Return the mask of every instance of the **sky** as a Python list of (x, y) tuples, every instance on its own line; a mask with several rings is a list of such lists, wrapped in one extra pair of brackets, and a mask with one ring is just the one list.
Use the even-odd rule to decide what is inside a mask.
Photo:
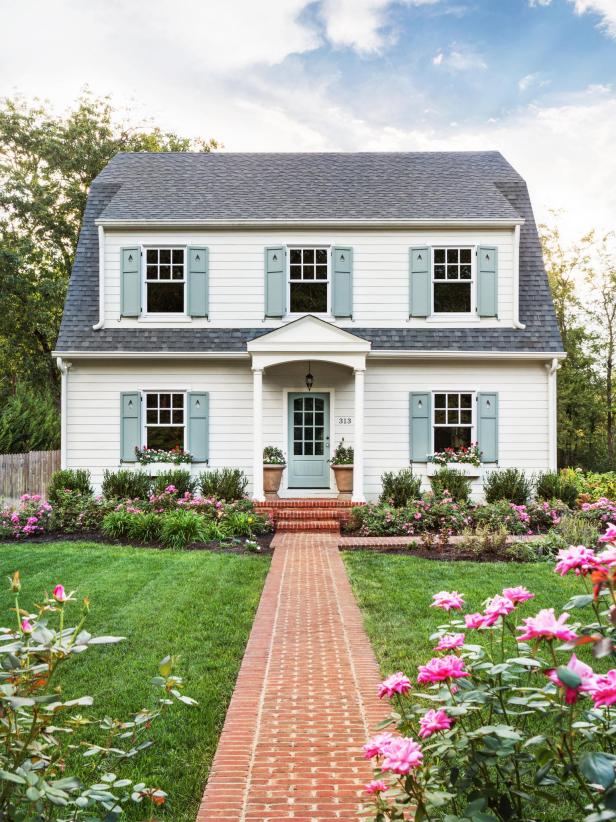
[(46, 99), (58, 112), (68, 107), (86, 85), (95, 94), (108, 95), (134, 126), (150, 120), (167, 130), (194, 137), (215, 137), (230, 151), (500, 150), (528, 181), (538, 218), (545, 221), (556, 208), (565, 239), (574, 240), (592, 227), (604, 232), (616, 228), (616, 0), (260, 0), (0, 0), (2, 43), (0, 51), (0, 95)]

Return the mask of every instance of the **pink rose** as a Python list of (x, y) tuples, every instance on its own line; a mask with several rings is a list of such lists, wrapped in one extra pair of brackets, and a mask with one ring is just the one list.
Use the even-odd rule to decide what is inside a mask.
[(557, 686), (565, 689), (565, 698), (566, 704), (570, 705), (576, 702), (579, 694), (579, 690), (585, 690), (587, 686), (591, 686), (595, 677), (594, 673), (590, 667), (576, 658), (573, 653), (567, 665), (567, 669), (578, 675), (582, 681), (579, 687), (571, 687), (562, 682), (558, 677), (556, 669), (553, 669), (547, 672), (549, 679)]
[(430, 708), (420, 720), (420, 727), (419, 736), (424, 739), (439, 731), (451, 728), (453, 720), (447, 714), (443, 709), (434, 710)]
[(516, 604), (525, 602), (535, 597), (535, 595), (522, 586), (515, 587), (502, 589), (502, 595), (513, 603)]
[(485, 619), (483, 614), (477, 613), (469, 614), (464, 616), (466, 627), (469, 629), (477, 629), (485, 626)]
[(378, 694), (379, 698), (383, 698), (384, 696), (391, 697), (394, 693), (401, 694), (407, 693), (411, 687), (411, 681), (403, 672), (398, 672), (393, 674), (378, 685)]
[(568, 613), (563, 614), (557, 619), (553, 608), (548, 609), (543, 609), (534, 617), (529, 617), (524, 620), (524, 626), (518, 626), (517, 629), (524, 632), (517, 638), (517, 642), (528, 640), (539, 639), (544, 638), (550, 640), (558, 639), (566, 642), (576, 639), (576, 633), (564, 624), (570, 618)]
[(55, 586), (53, 592), (53, 596), (56, 601), (60, 603), (66, 602), (68, 598), (65, 592), (63, 585), (59, 584)]
[(616, 542), (616, 524), (612, 523), (609, 523), (606, 531), (603, 535), (598, 538), (600, 542), (612, 543)]
[(365, 792), (371, 795), (382, 792), (387, 790), (387, 784), (382, 780), (373, 780), (364, 786)]
[(446, 634), (441, 637), (438, 644), (434, 649), (435, 651), (452, 650), (461, 647), (465, 642), (465, 636), (462, 632), (455, 634)]
[(28, 634), (32, 632), (33, 630), (33, 626), (29, 620), (30, 619), (24, 618), (21, 622), (21, 629), (23, 633)]
[(461, 609), (464, 604), (463, 595), (455, 591), (452, 592), (442, 591), (434, 595), (433, 596), (433, 601), (430, 607), (442, 608), (444, 610), (449, 611), (453, 609)]
[(382, 732), (371, 738), (363, 747), (364, 755), (366, 759), (371, 759), (383, 755), (386, 748), (394, 737), (392, 733), (388, 732)]
[(381, 766), (383, 770), (402, 775), (407, 774), (412, 770), (420, 766), (422, 762), (423, 756), (421, 746), (412, 739), (404, 737), (394, 737), (385, 749)]
[(425, 666), (419, 666), (417, 682), (421, 684), (441, 682), (450, 679), (456, 679), (470, 676), (464, 669), (464, 660), (457, 656), (453, 655), (449, 655), (443, 657), (431, 659)]
[(593, 570), (595, 561), (595, 551), (582, 545), (577, 546), (570, 546), (559, 551), (557, 557), (558, 561), (555, 567), (555, 572), (563, 576), (567, 574), (570, 570), (575, 570), (575, 574), (584, 576)]
[(486, 617), (499, 616), (506, 616), (513, 612), (515, 608), (514, 603), (509, 599), (500, 595), (496, 595), (490, 600), (489, 600), (486, 606), (485, 613)]
[(600, 675), (596, 676), (582, 688), (589, 693), (596, 707), (605, 707), (610, 706), (616, 702), (616, 670), (610, 670), (604, 675)]

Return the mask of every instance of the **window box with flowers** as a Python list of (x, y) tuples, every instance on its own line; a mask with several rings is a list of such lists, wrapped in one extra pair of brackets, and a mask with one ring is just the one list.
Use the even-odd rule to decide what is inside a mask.
[(481, 474), (481, 453), (478, 447), (478, 443), (472, 443), (468, 446), (452, 447), (446, 448), (442, 451), (436, 452), (428, 458), (427, 471), (428, 476), (433, 476), (438, 472), (440, 468), (445, 467), (455, 470), (467, 477), (479, 477)]
[(151, 476), (156, 476), (184, 465), (188, 471), (193, 461), (191, 454), (179, 447), (175, 447), (171, 449), (151, 448), (144, 446), (143, 448), (135, 447), (136, 462), (134, 467), (146, 466), (146, 472)]

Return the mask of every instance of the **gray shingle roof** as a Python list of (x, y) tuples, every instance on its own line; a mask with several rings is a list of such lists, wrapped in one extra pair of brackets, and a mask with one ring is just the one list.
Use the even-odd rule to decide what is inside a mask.
[(122, 186), (101, 213), (102, 220), (302, 220), (443, 219), (514, 219), (520, 216), (494, 184), (503, 169), (503, 160), (498, 153), (453, 153), (339, 153), (313, 154), (228, 153), (118, 154), (98, 177), (98, 181), (121, 178)]
[(57, 351), (162, 352), (236, 352), (246, 350), (246, 342), (271, 330), (265, 327), (236, 329), (222, 328), (176, 329), (108, 328), (93, 332), (92, 327), (98, 320), (98, 237), (95, 219), (208, 219), (212, 217), (231, 219), (383, 219), (524, 218), (520, 246), (520, 318), (526, 329), (352, 328), (352, 332), (371, 341), (373, 350), (451, 350), (521, 352), (558, 352), (562, 349), (529, 196), (524, 181), (498, 152), (443, 153), (297, 154), (119, 154), (93, 182), (86, 207), (57, 346)]

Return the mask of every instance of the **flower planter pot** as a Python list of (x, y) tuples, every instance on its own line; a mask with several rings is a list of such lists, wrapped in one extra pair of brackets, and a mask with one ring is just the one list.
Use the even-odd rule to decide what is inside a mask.
[(353, 465), (332, 465), (340, 498), (350, 498), (353, 490)]
[(469, 463), (459, 463), (453, 462), (442, 465), (431, 462), (427, 462), (427, 476), (434, 476), (443, 467), (453, 470), (467, 477), (477, 477), (481, 476), (481, 466), (474, 465)]
[(263, 487), (266, 498), (277, 498), (281, 482), (283, 472), (286, 466), (283, 464), (263, 464)]
[(191, 468), (193, 464), (189, 463), (183, 463), (179, 464), (168, 462), (154, 462), (145, 464), (139, 463), (132, 463), (127, 466), (136, 471), (141, 471), (149, 476), (154, 477), (171, 470), (185, 470), (192, 474)]

